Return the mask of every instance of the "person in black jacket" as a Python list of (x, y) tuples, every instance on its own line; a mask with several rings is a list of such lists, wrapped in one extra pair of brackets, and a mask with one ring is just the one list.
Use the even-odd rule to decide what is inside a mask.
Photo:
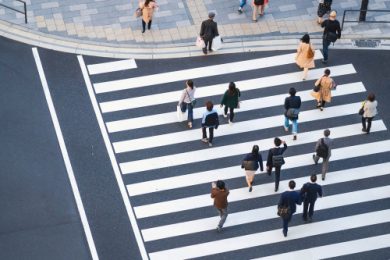
[(213, 20), (215, 16), (215, 13), (211, 12), (208, 15), (209, 19), (203, 21), (201, 25), (200, 36), (204, 40), (205, 44), (205, 48), (203, 48), (203, 53), (207, 55), (207, 49), (212, 52), (212, 44), (213, 38), (219, 35), (218, 30), (217, 23)]
[(290, 96), (286, 98), (284, 103), (285, 113), (284, 112), (285, 117), (284, 128), (287, 133), (289, 130), (289, 121), (291, 120), (293, 124), (292, 128), (293, 140), (297, 140), (298, 124), (298, 118), (299, 110), (301, 106), (301, 98), (298, 96), (296, 96), (296, 89), (294, 88), (290, 88), (289, 92)]
[(341, 31), (340, 24), (338, 20), (336, 20), (336, 12), (332, 11), (329, 16), (329, 19), (326, 20), (321, 23), (321, 27), (324, 28), (323, 37), (323, 58), (322, 62), (327, 64), (328, 60), (328, 49), (331, 42), (334, 42), (341, 37)]
[(244, 158), (242, 162), (241, 168), (245, 168), (246, 180), (249, 188), (249, 192), (252, 192), (252, 186), (254, 182), (254, 177), (255, 173), (259, 167), (260, 164), (260, 168), (262, 172), (263, 170), (263, 162), (261, 154), (259, 152), (259, 147), (258, 145), (254, 145), (251, 153), (247, 154)]
[(302, 197), (300, 193), (296, 191), (294, 191), (296, 184), (294, 180), (290, 180), (288, 185), (289, 185), (290, 190), (282, 193), (278, 204), (278, 207), (289, 207), (290, 209), (290, 214), (285, 218), (283, 218), (283, 233), (286, 238), (287, 236), (288, 228), (288, 224), (291, 220), (292, 219), (292, 215), (296, 212), (296, 204), (301, 205), (302, 201)]
[(310, 178), (311, 182), (312, 183), (309, 182), (303, 185), (301, 189), (301, 194), (304, 198), (303, 215), (302, 217), (305, 222), (307, 221), (311, 222), (312, 221), (312, 217), (314, 213), (314, 206), (317, 198), (317, 194), (319, 195), (318, 196), (322, 197), (322, 187), (316, 183), (317, 178), (316, 174), (312, 174)]
[[(274, 140), (275, 147), (270, 149), (268, 153), (267, 161), (266, 166), (268, 175), (270, 176), (272, 171), (272, 168), (275, 167), (275, 192), (279, 191), (278, 190), (280, 178), (281, 166), (274, 166), (273, 163), (273, 156), (276, 155), (282, 155), (287, 148), (287, 144), (283, 141), (277, 137)], [(282, 148), (280, 148), (280, 146), (283, 142), (284, 147)]]
[[(202, 120), (202, 132), (203, 136), (202, 138), (202, 142), (207, 143), (208, 143), (211, 148), (212, 144), (214, 134), (214, 128), (217, 129), (219, 125), (219, 121), (218, 114), (213, 108), (213, 104), (211, 101), (207, 101), (206, 104), (206, 111), (203, 115)], [(207, 138), (206, 128), (210, 129), (209, 130), (209, 138)]]

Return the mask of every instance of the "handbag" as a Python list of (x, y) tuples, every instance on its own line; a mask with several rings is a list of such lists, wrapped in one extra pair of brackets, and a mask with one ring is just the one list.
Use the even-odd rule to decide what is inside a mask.
[(312, 59), (313, 58), (315, 54), (311, 46), (310, 45), (307, 53), (307, 57), (308, 59)]
[(136, 16), (134, 17), (138, 17), (137, 18), (141, 16), (142, 16), (143, 9), (141, 8), (137, 8), (134, 15)]
[(215, 51), (219, 50), (222, 46), (222, 40), (220, 36), (216, 36), (213, 40), (212, 45), (212, 50)]
[(256, 167), (257, 161), (244, 160), (242, 163), (242, 168), (244, 168), (246, 170), (256, 170)]
[(299, 113), (299, 109), (293, 108), (289, 108), (286, 113), (286, 116), (289, 118), (297, 118)]
[(199, 36), (198, 36), (196, 40), (196, 41), (195, 45), (200, 48), (205, 48), (205, 43), (203, 39)]
[(192, 107), (195, 107), (197, 100), (195, 98), (191, 100), (191, 98), (188, 92), (187, 93), (187, 89), (186, 92), (191, 102)]
[(289, 206), (288, 205), (286, 206), (278, 206), (277, 213), (277, 215), (284, 219), (288, 218), (290, 215), (291, 214), (291, 210)]
[(365, 100), (362, 104), (362, 105), (358, 112), (359, 115), (363, 116), (364, 112), (364, 110)]
[(332, 78), (332, 87), (335, 91), (336, 90), (337, 84)]
[(178, 122), (183, 122), (185, 119), (185, 113), (183, 113), (180, 106), (177, 106), (177, 118)]

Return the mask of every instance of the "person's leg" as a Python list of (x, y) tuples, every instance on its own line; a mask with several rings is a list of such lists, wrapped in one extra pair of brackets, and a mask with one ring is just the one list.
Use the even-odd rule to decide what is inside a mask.
[(142, 33), (146, 32), (145, 31), (146, 24), (144, 20), (142, 19), (141, 18), (142, 24)]
[(361, 118), (362, 124), (362, 131), (365, 132), (366, 132), (367, 127), (366, 126), (366, 118), (362, 116)]
[(234, 114), (234, 108), (230, 107), (229, 109), (230, 115), (229, 114), (230, 122), (233, 122)]
[(328, 157), (323, 159), (322, 168), (322, 180), (325, 180), (326, 174), (328, 170), (329, 162), (330, 155), (328, 155)]
[(256, 5), (254, 5), (253, 8), (252, 20), (255, 21), (257, 21), (257, 14), (258, 6)]
[(189, 103), (187, 104), (188, 112), (188, 123), (190, 127), (190, 124), (192, 128), (193, 118), (193, 108), (191, 103)]
[(307, 221), (307, 217), (308, 209), (309, 204), (307, 200), (304, 200), (303, 210), (303, 214), (302, 217), (304, 221)]
[(203, 142), (207, 141), (207, 138), (206, 127), (202, 127), (202, 141), (205, 141)]
[(209, 40), (208, 39), (204, 39), (205, 47), (202, 49), (204, 54), (207, 54), (207, 49), (209, 44)]
[(293, 124), (292, 129), (292, 134), (296, 136), (298, 132), (298, 121), (299, 120), (295, 119), (293, 120), (292, 121)]
[(314, 209), (315, 201), (311, 201), (309, 204), (309, 209), (308, 214), (310, 222), (312, 219), (312, 217), (314, 213)]
[(303, 76), (302, 78), (304, 81), (307, 77), (308, 72), (308, 68), (304, 68), (303, 71)]
[(319, 164), (318, 163), (320, 157), (315, 154), (313, 154), (313, 159), (315, 164)]
[(264, 9), (265, 5), (264, 4), (260, 6), (260, 14), (261, 16), (264, 15)]
[(210, 127), (209, 130), (209, 143), (211, 144), (213, 140), (213, 137), (214, 127)]
[(367, 127), (366, 130), (368, 134), (370, 131), (371, 126), (373, 118), (374, 117), (368, 117), (367, 120)]
[(285, 116), (284, 124), (284, 128), (286, 132), (288, 132), (289, 126), (289, 118)]
[(221, 209), (221, 214), (222, 212), (221, 218), (218, 225), (219, 228), (222, 228), (225, 222), (228, 215), (228, 212), (226, 207), (225, 209)]
[(325, 62), (325, 64), (328, 60), (328, 51), (330, 43), (328, 40), (324, 39), (323, 40), (323, 62)]
[(279, 184), (280, 180), (280, 175), (281, 167), (275, 167), (275, 192), (278, 191)]
[(212, 51), (212, 43), (213, 39), (212, 39), (210, 40), (209, 41), (208, 50), (211, 51)]
[(152, 20), (150, 20), (148, 24), (148, 30), (152, 29), (151, 28)]

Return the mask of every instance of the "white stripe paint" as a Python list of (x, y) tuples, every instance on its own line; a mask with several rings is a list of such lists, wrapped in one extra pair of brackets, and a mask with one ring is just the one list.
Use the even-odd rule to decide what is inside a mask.
[(88, 221), (83, 204), (78, 187), (71, 163), (62, 132), (59, 122), (46, 78), (41, 61), (38, 51), (38, 49), (34, 47), (32, 50), (35, 61), (47, 103), (60, 148), (64, 161), (70, 183), (80, 217), (83, 228), (85, 233), (88, 246), (93, 260), (98, 260), (99, 258)]
[[(199, 140), (199, 129), (193, 129), (184, 131), (141, 138), (117, 142), (112, 143), (116, 153), (120, 153), (164, 146)], [(257, 119), (244, 121), (235, 123), (233, 127), (226, 125), (222, 125), (218, 130), (218, 137), (235, 134), (262, 130), (280, 126), (284, 123), (284, 115), (279, 115)], [(314, 121), (350, 115), (355, 114), (361, 105), (361, 101), (356, 103), (330, 107), (321, 112), (317, 109), (306, 111), (302, 111), (299, 115), (299, 123)]]
[[(219, 220), (219, 216), (183, 222), (162, 226), (141, 230), (143, 237), (146, 242), (183, 235), (191, 234), (210, 230), (214, 230)], [(326, 197), (326, 193), (323, 198), (319, 198), (315, 205), (315, 211), (332, 208), (346, 206), (371, 201), (388, 198), (390, 193), (390, 186), (374, 188), (339, 194)], [(272, 206), (234, 213), (230, 213), (223, 227), (229, 227), (256, 222), (276, 218), (276, 208), (275, 205)], [(309, 180), (306, 176), (305, 178), (295, 179), (298, 189)], [(382, 167), (379, 176), (383, 173), (390, 174), (390, 168), (387, 168), (385, 172)], [(302, 213), (302, 204), (297, 207), (297, 213)], [(332, 175), (337, 174), (347, 174), (346, 172), (341, 171), (339, 172), (331, 173)], [(282, 181), (284, 186), (288, 186), (288, 181)], [(354, 173), (349, 170), (348, 174), (352, 175)], [(364, 169), (368, 175), (369, 169)], [(358, 167), (356, 174), (360, 173)], [(374, 177), (376, 174), (369, 173)], [(327, 182), (323, 187), (329, 184)]]
[(105, 128), (103, 119), (99, 109), (98, 103), (94, 94), (92, 84), (89, 77), (85, 63), (82, 56), (78, 55), (78, 59), (80, 66), (88, 92), (101, 132), (113, 169), (124, 204), (131, 224), (132, 230), (129, 230), (129, 233), (134, 234), (137, 243), (142, 259), (147, 260), (149, 259), (146, 251), (144, 243), (141, 236), (140, 230), (137, 224), (137, 221), (132, 208), (125, 186), (123, 182), (120, 170), (117, 163), (113, 149), (110, 142), (108, 134)]
[[(204, 194), (195, 196), (166, 201), (150, 204), (134, 207), (134, 210), (138, 219), (164, 214), (205, 207), (212, 205), (212, 202), (210, 198), (210, 194)], [(231, 190), (229, 197), (229, 202), (233, 202), (238, 201), (266, 196), (274, 193), (274, 183), (267, 183), (267, 184), (255, 186), (253, 191), (250, 194), (247, 187)], [(326, 183), (327, 184), (346, 182), (363, 178), (375, 177), (375, 172), (363, 171), (356, 175), (352, 174), (350, 170), (345, 170), (342, 172), (348, 172), (342, 178), (336, 175), (331, 175), (327, 176)], [(285, 181), (280, 187), (280, 192), (283, 192), (287, 187), (287, 182)], [(387, 170), (380, 168), (382, 165), (377, 165), (381, 172), (387, 174)]]
[[(248, 142), (211, 148), (163, 156), (150, 158), (146, 159), (120, 163), (120, 167), (123, 174), (130, 174), (149, 170), (165, 168), (165, 167), (181, 165), (220, 158), (228, 156), (238, 155), (247, 153), (252, 146), (256, 143), (262, 149), (272, 147), (274, 138), (267, 138), (269, 139), (253, 140)], [(361, 129), (361, 123), (331, 128), (333, 140), (334, 139), (362, 134)], [(319, 137), (323, 136), (323, 129), (300, 133), (299, 132), (298, 139), (299, 140), (288, 142), (288, 145), (292, 146), (315, 142), (317, 141)], [(377, 120), (372, 123), (372, 127), (371, 132), (387, 130), (382, 120)], [(282, 141), (292, 136), (281, 136)], [(218, 138), (218, 133), (216, 130), (216, 138)]]
[(236, 237), (233, 237), (225, 239), (176, 248), (157, 252), (150, 253), (149, 256), (151, 260), (162, 259), (186, 259), (212, 255), (220, 253), (224, 253), (236, 250), (240, 250), (253, 247), (265, 245), (303, 238), (335, 232), (343, 231), (377, 224), (386, 223), (389, 221), (390, 210), (383, 210), (381, 211), (367, 213), (324, 221), (290, 227), (288, 235), (286, 238), (283, 237), (281, 229), (274, 230)]
[(87, 65), (89, 73), (91, 75), (106, 73), (124, 70), (132, 69), (137, 68), (137, 67), (136, 63), (134, 59), (130, 59), (126, 60), (123, 60), (108, 62), (96, 64)]
[(315, 247), (297, 251), (294, 251), (282, 254), (276, 255), (272, 255), (267, 257), (257, 258), (257, 260), (275, 260), (298, 259), (317, 259), (321, 256), (321, 259), (338, 257), (347, 255), (360, 253), (368, 251), (386, 248), (389, 248), (390, 252), (390, 233), (385, 235), (377, 236), (361, 239), (338, 243), (322, 246)]
[[(207, 183), (220, 179), (227, 180), (235, 178), (244, 177), (244, 172), (240, 166), (240, 162), (237, 162), (236, 166), (221, 168), (172, 177), (159, 179), (132, 184), (127, 185), (127, 189), (130, 196), (135, 196), (179, 188), (182, 188)], [(345, 147), (336, 149), (332, 149), (331, 161), (343, 160), (373, 154), (386, 152), (390, 152), (390, 142), (376, 142)], [(289, 162), (283, 166), (283, 170), (310, 165), (313, 162), (311, 157), (312, 153), (308, 153), (289, 157), (285, 159)], [(264, 167), (266, 162), (264, 161)]]
[[(286, 54), (269, 57), (222, 64), (188, 69), (156, 74), (131, 78), (105, 82), (99, 83), (95, 83), (94, 87), (97, 94), (102, 93), (121, 90), (130, 89), (166, 83), (206, 77), (227, 74), (258, 69), (289, 64), (294, 63), (295, 52), (294, 53)], [(315, 59), (319, 59), (323, 56), (320, 51), (316, 51)]]

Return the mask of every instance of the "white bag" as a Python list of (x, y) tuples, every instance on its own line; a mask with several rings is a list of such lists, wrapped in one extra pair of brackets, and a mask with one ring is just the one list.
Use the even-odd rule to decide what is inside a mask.
[(177, 106), (177, 118), (178, 122), (183, 122), (185, 119), (185, 111), (184, 114), (181, 110), (180, 106)]
[(203, 39), (199, 36), (198, 36), (196, 40), (196, 46), (200, 48), (205, 48), (205, 43)]
[(216, 36), (213, 40), (212, 45), (212, 50), (216, 51), (220, 49), (222, 46), (222, 41), (220, 36)]

